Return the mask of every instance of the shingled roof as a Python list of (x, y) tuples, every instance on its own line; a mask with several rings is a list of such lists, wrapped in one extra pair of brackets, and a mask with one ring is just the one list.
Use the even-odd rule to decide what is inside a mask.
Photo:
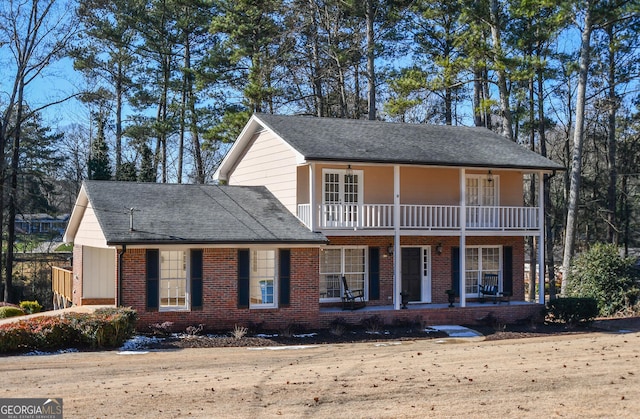
[(255, 114), (254, 118), (262, 125), (277, 134), (308, 161), (332, 161), (365, 162), (465, 167), (514, 168), (534, 170), (563, 170), (564, 167), (548, 159), (485, 128), (454, 126), (412, 124), (375, 121), (301, 116), (289, 116), (265, 114)]
[[(169, 184), (106, 181), (85, 181), (80, 194), (85, 194), (87, 202), (93, 209), (108, 244), (211, 244), (296, 243), (314, 244), (325, 243), (326, 239), (322, 234), (311, 232), (264, 187)], [(77, 230), (77, 217), (82, 217), (83, 208), (79, 208), (77, 203), (69, 225)], [(130, 211), (133, 207), (133, 231), (130, 230)], [(75, 232), (68, 230), (66, 236), (75, 236)]]

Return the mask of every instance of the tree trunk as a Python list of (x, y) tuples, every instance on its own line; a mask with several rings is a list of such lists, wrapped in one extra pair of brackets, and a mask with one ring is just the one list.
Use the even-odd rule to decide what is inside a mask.
[(500, 18), (499, 11), (500, 7), (499, 0), (491, 0), (490, 12), (491, 14), (491, 30), (494, 53), (494, 61), (497, 66), (496, 71), (498, 78), (498, 87), (500, 99), (500, 103), (501, 115), (503, 119), (502, 124), (503, 135), (514, 142), (512, 117), (511, 114), (509, 100), (509, 92), (507, 87), (506, 72), (501, 42), (501, 37)]
[(5, 301), (13, 303), (17, 303), (13, 294), (13, 286), (12, 281), (14, 257), (15, 231), (15, 224), (17, 200), (17, 181), (19, 169), (20, 146), (21, 136), (21, 128), (23, 116), (23, 108), (24, 78), (20, 78), (17, 97), (16, 124), (14, 129), (12, 150), (11, 167), (10, 188), (9, 192), (7, 228), (7, 249), (5, 273)]
[(591, 9), (592, 1), (587, 1), (584, 23), (581, 38), (579, 73), (576, 101), (576, 119), (573, 140), (573, 149), (571, 165), (569, 199), (567, 204), (568, 208), (565, 235), (565, 241), (562, 270), (562, 294), (566, 295), (568, 273), (575, 247), (577, 216), (578, 210), (583, 146), (586, 92), (590, 58), (590, 41), (592, 29), (592, 20)]
[(373, 3), (374, 0), (367, 0), (366, 9), (366, 26), (367, 48), (367, 63), (368, 85), (368, 120), (376, 120), (376, 88), (375, 65), (375, 50), (374, 29), (375, 11)]
[(607, 192), (607, 223), (608, 241), (614, 244), (618, 244), (618, 229), (616, 217), (617, 183), (616, 152), (616, 114), (618, 106), (618, 101), (616, 93), (616, 65), (615, 61), (616, 57), (616, 46), (613, 31), (614, 27), (611, 22), (605, 29), (609, 39), (608, 54), (608, 79), (609, 84), (608, 101), (608, 130), (607, 141), (608, 149), (607, 170), (609, 174), (609, 182)]

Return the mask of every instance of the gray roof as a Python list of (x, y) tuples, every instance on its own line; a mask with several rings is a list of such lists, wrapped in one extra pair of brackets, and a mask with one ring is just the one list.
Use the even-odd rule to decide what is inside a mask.
[(548, 159), (485, 128), (454, 126), (407, 124), (376, 121), (263, 114), (255, 114), (258, 119), (282, 138), (308, 160), (365, 162), (468, 167), (514, 168), (540, 170), (564, 170), (563, 166)]
[[(327, 240), (322, 234), (311, 232), (264, 187), (169, 184), (106, 181), (85, 181), (84, 188), (108, 244), (146, 244), (151, 243), (192, 244), (313, 243), (323, 243)], [(130, 208), (134, 208), (133, 217), (134, 230), (130, 231)]]

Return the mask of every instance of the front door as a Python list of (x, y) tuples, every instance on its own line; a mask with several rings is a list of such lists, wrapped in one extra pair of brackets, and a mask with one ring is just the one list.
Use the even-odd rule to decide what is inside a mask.
[(418, 247), (414, 248), (401, 248), (401, 264), (402, 292), (409, 292), (409, 301), (422, 301), (422, 292), (421, 257), (422, 249)]

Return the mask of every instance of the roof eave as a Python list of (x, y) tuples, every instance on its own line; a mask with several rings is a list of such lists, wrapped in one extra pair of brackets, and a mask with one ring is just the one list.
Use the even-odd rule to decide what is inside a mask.
[(547, 166), (513, 165), (487, 164), (452, 162), (423, 161), (405, 160), (366, 159), (361, 157), (349, 158), (324, 157), (320, 156), (305, 156), (306, 161), (311, 162), (328, 162), (355, 163), (383, 164), (396, 165), (436, 166), (440, 167), (475, 168), (508, 169), (512, 169), (549, 172), (567, 170), (562, 166)]

